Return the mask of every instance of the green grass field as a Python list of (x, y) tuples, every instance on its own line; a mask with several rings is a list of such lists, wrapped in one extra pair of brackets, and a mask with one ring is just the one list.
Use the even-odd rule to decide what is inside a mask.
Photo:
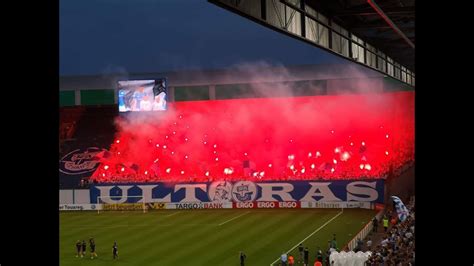
[[(375, 215), (375, 211), (360, 209), (345, 209), (341, 214), (339, 209), (236, 209), (231, 210), (165, 210), (146, 213), (136, 212), (69, 212), (60, 212), (60, 266), (91, 265), (122, 265), (153, 266), (188, 265), (225, 266), (240, 265), (238, 257), (240, 249), (247, 254), (246, 265), (267, 266), (279, 258), (282, 253), (288, 251), (303, 240), (303, 244), (309, 248), (310, 261), (314, 260), (316, 247), (320, 246), (324, 252), (334, 232), (337, 237), (338, 248), (343, 247)], [(88, 245), (86, 258), (75, 258), (75, 242), (82, 239), (88, 243), (89, 236), (95, 238), (98, 258), (91, 260)], [(118, 245), (119, 259), (114, 261), (112, 257), (112, 245), (115, 240)], [(291, 253), (297, 258), (296, 247)]]

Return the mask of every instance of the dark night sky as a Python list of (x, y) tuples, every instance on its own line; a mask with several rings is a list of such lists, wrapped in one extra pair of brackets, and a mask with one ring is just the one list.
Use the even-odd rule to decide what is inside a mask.
[(243, 62), (265, 61), (272, 64), (294, 65), (305, 64), (346, 63), (347, 61), (325, 51), (262, 26), (203, 0), (60, 0), (60, 75), (100, 74), (119, 71), (134, 72), (155, 72), (188, 69), (196, 69), (223, 68)]

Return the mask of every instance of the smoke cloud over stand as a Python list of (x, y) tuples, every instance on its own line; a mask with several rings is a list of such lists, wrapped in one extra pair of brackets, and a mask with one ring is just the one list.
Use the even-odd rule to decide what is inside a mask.
[[(133, 112), (117, 118), (116, 123), (118, 132), (111, 149), (113, 156), (104, 160), (93, 177), (100, 181), (157, 181), (161, 180), (190, 181), (257, 179), (269, 180), (292, 179), (309, 179), (380, 178), (387, 174), (390, 167), (397, 168), (414, 159), (414, 92), (381, 92), (370, 77), (366, 77), (356, 69), (345, 68), (344, 76), (358, 78), (348, 82), (340, 81), (340, 87), (333, 85), (326, 87), (308, 82), (303, 89), (294, 87), (295, 77), (284, 67), (270, 67), (264, 63), (238, 65), (231, 75), (224, 76), (225, 83), (234, 84), (240, 74), (250, 78), (250, 87), (239, 95), (240, 99), (200, 101), (185, 101), (169, 103), (169, 110), (162, 112)], [(327, 95), (308, 96), (326, 90)], [(328, 83), (334, 82), (328, 74)]]

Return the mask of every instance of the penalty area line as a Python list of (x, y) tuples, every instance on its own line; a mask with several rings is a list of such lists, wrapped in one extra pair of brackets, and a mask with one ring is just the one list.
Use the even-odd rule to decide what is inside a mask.
[(219, 226), (220, 226), (231, 221), (240, 217), (246, 214), (250, 213), (250, 211), (248, 211), (244, 213), (228, 220), (224, 222), (219, 224)]
[[(285, 253), (287, 254), (294, 249), (301, 243), (302, 243), (312, 236), (313, 235), (323, 228), (332, 221), (344, 212), (341, 211), (338, 213), (333, 217), (318, 228), (305, 238), (299, 242), (289, 250), (286, 252)], [(272, 266), (281, 259), (279, 258), (278, 258), (269, 265)]]

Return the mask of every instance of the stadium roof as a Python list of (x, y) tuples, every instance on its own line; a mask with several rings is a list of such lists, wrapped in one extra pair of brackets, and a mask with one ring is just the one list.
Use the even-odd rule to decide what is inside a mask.
[[(232, 0), (207, 0), (210, 2), (271, 29), (325, 50), (331, 53), (342, 57), (354, 63), (366, 66), (415, 87), (415, 67), (414, 56), (415, 52), (414, 23), (414, 0), (268, 0), (254, 1)], [(293, 51), (286, 51), (289, 55)]]
[[(306, 1), (306, 4), (320, 11), (328, 16), (351, 32), (357, 35), (378, 48), (409, 69), (414, 70), (415, 66), (414, 58), (415, 50), (405, 39), (390, 26), (381, 14), (377, 13), (376, 9), (366, 0), (319, 0), (317, 1)], [(415, 0), (377, 0), (369, 2), (375, 3), (412, 43), (415, 43)]]

